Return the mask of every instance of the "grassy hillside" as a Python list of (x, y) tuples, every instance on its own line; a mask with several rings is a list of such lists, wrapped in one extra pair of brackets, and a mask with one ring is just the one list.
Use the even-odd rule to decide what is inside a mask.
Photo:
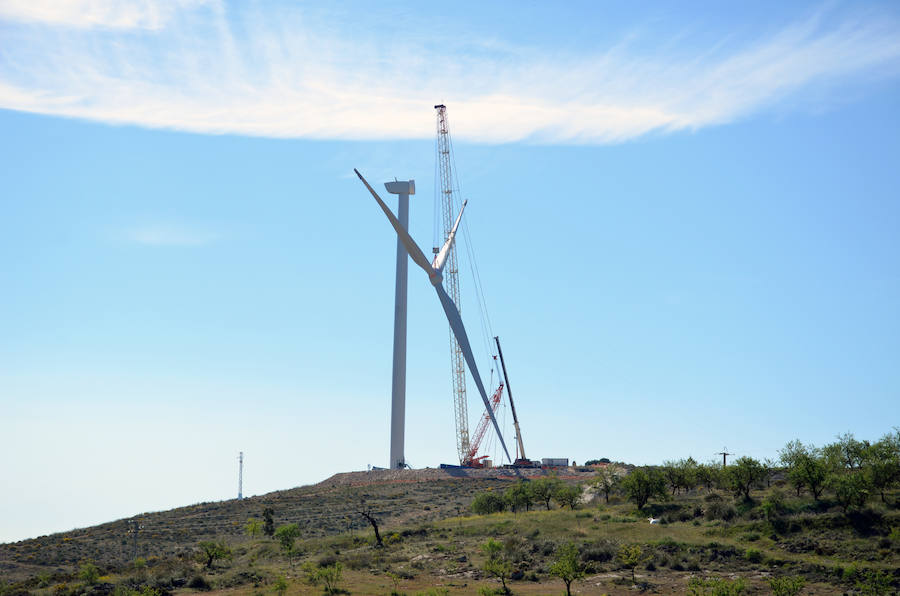
[[(239, 501), (198, 505), (144, 516), (138, 544), (140, 560), (133, 562), (124, 521), (0, 547), (0, 562), (7, 577), (5, 594), (46, 596), (187, 594), (202, 591), (241, 596), (323, 594), (322, 574), (342, 570), (332, 593), (377, 594), (493, 594), (502, 584), (485, 570), (485, 543), (495, 539), (501, 547), (496, 556), (508, 565), (508, 585), (515, 594), (565, 594), (565, 584), (550, 572), (561, 545), (573, 541), (584, 577), (573, 583), (573, 594), (691, 593), (700, 594), (774, 594), (770, 579), (803, 580), (802, 594), (894, 593), (900, 584), (900, 509), (874, 500), (850, 513), (826, 498), (798, 497), (778, 478), (770, 488), (752, 490), (750, 501), (719, 490), (696, 489), (651, 502), (641, 511), (615, 491), (608, 504), (597, 497), (572, 509), (537, 505), (527, 511), (474, 515), (466, 512), (477, 493), (501, 494), (516, 483), (515, 476), (495, 477), (485, 474), (455, 478), (434, 473), (422, 474), (411, 472), (380, 477), (343, 475), (317, 485)], [(288, 557), (277, 540), (264, 536), (249, 537), (243, 530), (248, 517), (260, 517), (263, 507), (273, 507), (276, 527), (296, 522), (301, 530), (293, 556)], [(231, 553), (207, 566), (198, 556), (201, 541), (217, 541)], [(362, 505), (376, 514), (385, 546), (375, 547), (371, 526), (356, 512)], [(574, 472), (563, 480), (571, 485), (592, 476)], [(98, 567), (99, 578), (75, 570), (90, 571), (89, 560)], [(893, 505), (900, 496), (894, 490), (885, 499)], [(627, 560), (633, 554), (634, 576)], [(660, 523), (647, 523), (652, 514)]]

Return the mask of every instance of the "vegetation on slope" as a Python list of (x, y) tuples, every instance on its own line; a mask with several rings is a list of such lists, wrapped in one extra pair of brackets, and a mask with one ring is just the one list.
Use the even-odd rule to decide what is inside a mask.
[[(758, 593), (765, 594), (895, 593), (900, 582), (900, 432), (870, 444), (847, 435), (821, 449), (792, 442), (782, 450), (780, 465), (741, 457), (725, 468), (688, 459), (645, 468), (609, 464), (578, 480), (544, 475), (518, 480), (460, 480), (402, 485), (395, 484), (326, 488), (303, 502), (318, 503), (325, 524), (335, 510), (346, 516), (331, 532), (306, 532), (298, 517), (283, 514), (273, 501), (251, 503), (243, 522), (215, 536), (198, 536), (191, 547), (167, 556), (151, 556), (117, 564), (103, 564), (88, 556), (73, 570), (44, 567), (18, 581), (0, 582), (2, 596), (138, 596), (160, 596), (214, 590), (249, 596), (353, 592), (359, 594), (541, 593), (633, 593), (635, 589), (659, 593), (718, 594)], [(377, 546), (373, 526), (359, 514), (366, 510), (377, 523), (384, 546)], [(266, 508), (273, 521), (266, 532)]]

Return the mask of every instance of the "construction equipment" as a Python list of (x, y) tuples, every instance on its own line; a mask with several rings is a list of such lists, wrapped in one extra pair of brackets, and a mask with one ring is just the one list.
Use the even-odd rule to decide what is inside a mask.
[[(517, 456), (513, 465), (519, 467), (532, 467), (534, 463), (527, 459), (525, 453), (521, 431), (513, 399), (502, 351), (498, 336), (494, 337), (499, 355), (506, 388), (510, 404), (516, 436), (517, 446)], [(503, 384), (500, 385), (502, 390)]]
[[(440, 206), (442, 233), (441, 241), (445, 243), (452, 229), (455, 214), (454, 195), (457, 186), (454, 182), (452, 166), (452, 148), (445, 104), (433, 106), (437, 110), (436, 167), (439, 171), (440, 185)], [(468, 423), (466, 385), (464, 358), (455, 335), (451, 328), (450, 339), (451, 381), (457, 437), (457, 448), (459, 460), (463, 466), (471, 450)], [(444, 276), (444, 283), (448, 296), (460, 311), (460, 296), (456, 248), (454, 244), (450, 249), (447, 259)], [(436, 245), (433, 250), (436, 255), (439, 249)], [(437, 215), (438, 207), (436, 203), (435, 208)]]
[[(484, 467), (482, 460), (490, 457), (488, 455), (476, 456), (488, 428), (490, 422), (490, 418), (485, 412), (472, 437), (469, 450), (461, 463), (462, 466), (467, 467), (479, 468)], [(495, 415), (500, 402), (504, 386), (502, 382), (491, 398), (491, 408)]]

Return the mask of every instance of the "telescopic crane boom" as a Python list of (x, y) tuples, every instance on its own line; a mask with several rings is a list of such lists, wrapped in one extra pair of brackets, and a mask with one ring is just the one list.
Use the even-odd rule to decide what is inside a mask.
[(500, 358), (504, 381), (511, 408), (519, 453), (519, 457), (515, 460), (514, 464), (528, 464), (532, 463), (526, 458), (522, 436), (509, 382), (501, 347), (500, 346), (499, 337), (495, 335), (495, 341), (498, 349), (498, 353)]

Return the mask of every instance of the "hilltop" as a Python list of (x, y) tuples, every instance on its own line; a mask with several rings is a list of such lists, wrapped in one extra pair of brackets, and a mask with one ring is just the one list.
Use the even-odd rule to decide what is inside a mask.
[[(585, 485), (604, 476), (590, 467), (548, 470), (380, 470), (337, 474), (319, 483), (245, 499), (198, 504), (162, 512), (140, 514), (132, 519), (141, 526), (135, 543), (126, 520), (0, 546), (0, 596), (186, 596), (206, 590), (225, 596), (291, 596), (298, 594), (344, 593), (397, 595), (502, 594), (500, 575), (513, 594), (560, 594), (564, 589), (557, 563), (570, 542), (580, 574), (571, 588), (578, 594), (835, 594), (891, 594), (900, 583), (900, 492), (892, 486), (884, 496), (848, 509), (830, 496), (795, 493), (783, 468), (751, 487), (749, 497), (732, 492), (723, 482), (657, 491), (639, 510), (630, 499), (623, 478), (659, 474), (678, 466), (636, 468), (622, 477), (608, 497)], [(260, 522), (266, 509), (271, 510), (273, 536), (264, 536)], [(376, 546), (373, 529), (360, 511), (376, 518), (384, 546)], [(553, 486), (552, 497), (538, 498), (539, 487)]]
[[(466, 512), (475, 493), (494, 487), (500, 488), (519, 478), (547, 475), (546, 470), (472, 469), (425, 469), (413, 470), (379, 470), (338, 473), (319, 483), (237, 500), (201, 503), (159, 512), (149, 512), (95, 526), (0, 545), (0, 572), (5, 578), (20, 579), (44, 573), (69, 573), (87, 559), (104, 568), (116, 568), (130, 562), (135, 557), (164, 559), (192, 552), (200, 541), (242, 538), (248, 517), (261, 518), (265, 508), (272, 508), (274, 524), (297, 523), (306, 538), (318, 538), (367, 529), (368, 523), (357, 512), (361, 504), (375, 512), (385, 527), (409, 526), (436, 521)], [(563, 470), (563, 478), (588, 480), (594, 473), (589, 468)], [(132, 522), (139, 526), (136, 542)]]

